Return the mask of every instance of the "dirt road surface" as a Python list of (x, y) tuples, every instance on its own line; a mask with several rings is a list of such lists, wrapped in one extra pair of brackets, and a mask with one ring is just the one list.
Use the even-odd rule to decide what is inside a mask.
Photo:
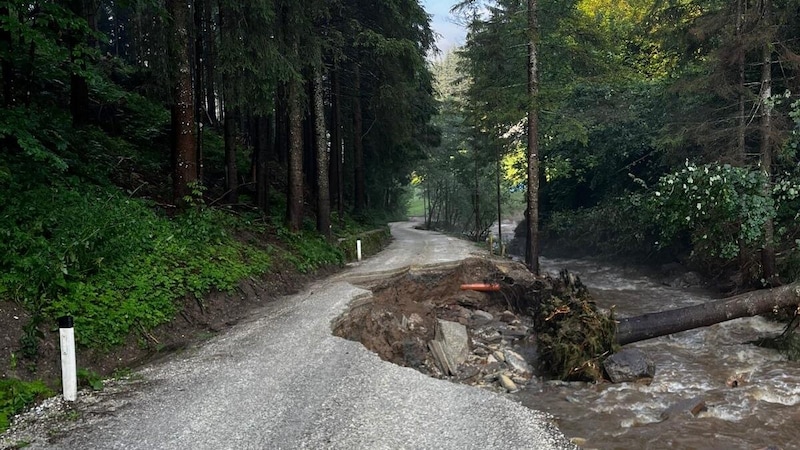
[(410, 222), (392, 224), (393, 242), (385, 251), (334, 277), (317, 282), (298, 295), (283, 298), (256, 312), (252, 318), (199, 346), (138, 370), (130, 384), (98, 395), (82, 394), (74, 406), (73, 422), (63, 431), (41, 435), (15, 435), (14, 440), (30, 442), (29, 448), (98, 449), (468, 449), (575, 449), (542, 413), (527, 409), (497, 393), (427, 377), (412, 369), (399, 367), (384, 361), (357, 343), (331, 335), (331, 322), (345, 311), (349, 302), (371, 294), (354, 284), (412, 267), (451, 263), (482, 251), (469, 243), (437, 233), (415, 230)]

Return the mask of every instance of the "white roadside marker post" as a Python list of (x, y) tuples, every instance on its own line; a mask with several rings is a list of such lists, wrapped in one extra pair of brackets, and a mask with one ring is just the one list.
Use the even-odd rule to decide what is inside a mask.
[(76, 361), (74, 334), (74, 321), (72, 316), (62, 316), (58, 320), (60, 335), (61, 362), (62, 366), (62, 376), (63, 396), (66, 401), (75, 401), (77, 398), (77, 384)]
[(361, 263), (362, 257), (361, 240), (359, 239), (358, 238), (356, 243), (357, 245), (357, 261)]

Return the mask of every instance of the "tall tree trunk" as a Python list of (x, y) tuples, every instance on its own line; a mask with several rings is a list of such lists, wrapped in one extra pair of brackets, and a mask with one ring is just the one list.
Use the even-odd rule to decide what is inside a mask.
[(745, 143), (745, 137), (747, 122), (745, 115), (746, 90), (745, 53), (743, 40), (744, 2), (747, 0), (737, 0), (736, 32), (738, 51), (737, 61), (738, 77), (738, 111), (737, 142), (738, 157), (742, 159), (742, 164), (746, 164), (747, 161)]
[(616, 340), (621, 345), (710, 325), (738, 318), (770, 313), (776, 308), (794, 307), (800, 304), (800, 282), (767, 290), (755, 291), (728, 298), (682, 308), (620, 319), (617, 326)]
[[(30, 105), (35, 83), (34, 76), (36, 65), (37, 41), (32, 39), (28, 47), (28, 52), (27, 56), (20, 65), (20, 76), (19, 80), (21, 85), (19, 91), (22, 95), (22, 103), (26, 106)], [(30, 20), (30, 28), (35, 29), (39, 17), (41, 13), (38, 5), (34, 4), (34, 13), (30, 19), (25, 17), (24, 8), (18, 8), (18, 21), (23, 24), (26, 20)]]
[(474, 165), (474, 187), (475, 191), (474, 196), (475, 228), (475, 240), (477, 243), (480, 239), (480, 234), (481, 230), (480, 223), (480, 194), (479, 179), (478, 174), (479, 172), (477, 155), (473, 155), (475, 156)]
[[(763, 0), (763, 6), (762, 17), (765, 30), (769, 30), (763, 46), (761, 84), (761, 128), (760, 132), (761, 136), (760, 143), (761, 169), (764, 173), (766, 180), (764, 188), (764, 196), (771, 196), (773, 149), (771, 136), (773, 131), (772, 116), (772, 101), (771, 97), (772, 79), (771, 71), (772, 65), (772, 44), (771, 39), (773, 35), (770, 29), (772, 25), (772, 5), (771, 0)], [(776, 271), (774, 240), (774, 226), (771, 216), (764, 224), (764, 243), (761, 251), (762, 273), (762, 278), (774, 286), (780, 284)]]
[(188, 19), (188, 5), (186, 0), (168, 0), (168, 11), (172, 18), (172, 55), (173, 79), (174, 85), (172, 90), (173, 158), (173, 196), (176, 204), (183, 206), (183, 199), (190, 194), (189, 184), (198, 181), (195, 135), (195, 124), (189, 43), (189, 34), (187, 29)]
[(195, 111), (198, 125), (206, 123), (204, 111), (204, 94), (205, 84), (204, 80), (206, 59), (204, 54), (205, 50), (205, 37), (206, 31), (203, 19), (204, 17), (205, 0), (194, 0), (194, 46), (195, 56), (194, 77)]
[(238, 178), (237, 155), (237, 143), (238, 139), (237, 126), (237, 119), (238, 111), (233, 108), (229, 107), (226, 101), (224, 115), (224, 139), (226, 179), (226, 202), (233, 204), (238, 202)]
[(343, 220), (344, 209), (343, 204), (343, 169), (342, 164), (343, 152), (341, 132), (341, 106), (339, 74), (339, 70), (333, 70), (331, 74), (332, 92), (331, 134), (330, 173), (329, 179), (330, 187), (330, 198), (335, 201), (339, 219)]
[(89, 91), (86, 78), (76, 73), (72, 73), (70, 77), (70, 110), (72, 118), (72, 124), (74, 128), (81, 128), (87, 125), (89, 121)]
[(197, 128), (196, 132), (197, 136), (197, 150), (196, 150), (198, 173), (198, 179), (203, 180), (203, 143), (204, 139), (203, 130), (203, 126), (206, 122), (205, 118), (206, 116), (204, 109), (204, 90), (205, 86), (204, 75), (204, 66), (207, 62), (205, 56), (205, 47), (204, 42), (208, 25), (204, 21), (204, 14), (205, 2), (202, 0), (195, 0), (193, 4), (194, 6), (194, 49), (195, 53), (194, 68), (194, 95), (195, 113)]
[(213, 16), (212, 12), (214, 4), (212, 0), (198, 0), (204, 3), (203, 11), (204, 21), (206, 29), (203, 35), (205, 62), (204, 66), (205, 72), (205, 106), (206, 118), (211, 126), (216, 126), (218, 121), (217, 114), (217, 107), (215, 89), (215, 77), (214, 73), (215, 63), (216, 39), (212, 22)]
[(496, 194), (497, 212), (498, 234), (498, 245), (500, 255), (505, 256), (503, 252), (502, 223), (501, 194), (501, 163), (499, 146), (495, 145), (496, 171)]
[(295, 232), (301, 229), (303, 214), (303, 160), (303, 114), (300, 99), (301, 85), (299, 81), (290, 81), (288, 85), (288, 103), (289, 140), (288, 175), (289, 184), (287, 195), (287, 222), (291, 231)]
[(431, 188), (426, 185), (425, 194), (427, 197), (428, 210), (427, 211), (426, 222), (425, 220), (426, 229), (430, 229), (432, 224), (434, 211), (434, 206), (432, 203), (431, 192)]
[[(238, 202), (238, 178), (237, 155), (237, 145), (239, 138), (238, 131), (244, 129), (238, 126), (237, 121), (241, 119), (237, 101), (240, 99), (241, 93), (235, 91), (230, 75), (224, 72), (221, 78), (222, 96), (222, 113), (225, 157), (226, 189), (225, 200), (232, 204)], [(224, 1), (220, 3), (218, 16), (220, 33), (220, 41), (223, 48), (231, 48), (234, 31), (234, 22), (233, 15), (230, 10), (230, 4)]]
[(289, 141), (289, 126), (288, 122), (289, 112), (289, 106), (287, 101), (288, 95), (288, 89), (286, 84), (281, 84), (277, 89), (276, 97), (275, 120), (275, 142), (277, 161), (281, 164), (287, 164), (290, 144)]
[(272, 137), (271, 126), (271, 118), (264, 116), (258, 116), (256, 120), (256, 194), (258, 207), (265, 214), (269, 212), (269, 191), (268, 168), (269, 151), (271, 144)]
[(329, 179), (329, 158), (324, 103), (323, 77), (321, 67), (315, 67), (313, 77), (313, 96), (315, 127), (315, 136), (317, 180), (318, 193), (317, 198), (317, 231), (329, 239), (331, 233)]
[(528, 82), (527, 155), (527, 214), (528, 219), (526, 234), (526, 264), (531, 272), (535, 274), (539, 274), (539, 238), (538, 215), (539, 170), (538, 121), (538, 92), (539, 88), (538, 75), (537, 47), (538, 39), (537, 0), (527, 0), (528, 8), (527, 14), (528, 26)]
[[(0, 48), (5, 49), (6, 56), (0, 62), (0, 67), (2, 71), (3, 95), (3, 105), (7, 107), (13, 105), (14, 101), (13, 89), (14, 83), (14, 68), (11, 59), (13, 42), (11, 33), (4, 28), (0, 28)], [(10, 12), (7, 4), (0, 4), (0, 17), (7, 17)]]
[(363, 150), (363, 121), (361, 105), (360, 69), (357, 63), (354, 67), (354, 84), (353, 107), (353, 140), (354, 162), (355, 170), (354, 174), (355, 190), (355, 213), (359, 214), (364, 212), (366, 206), (365, 191), (364, 153)]
[(303, 155), (303, 163), (304, 185), (306, 190), (309, 191), (310, 197), (316, 199), (318, 188), (316, 176), (317, 171), (316, 166), (316, 147), (315, 122), (314, 95), (313, 89), (314, 77), (313, 71), (307, 70), (304, 78), (308, 80), (304, 85), (304, 93), (308, 103), (304, 105), (303, 130), (303, 140), (304, 144)]
[[(70, 109), (73, 127), (77, 128), (81, 128), (88, 124), (89, 120), (89, 88), (86, 78), (78, 72), (73, 72), (70, 76)], [(81, 0), (70, 2), (70, 8), (75, 15), (86, 20), (90, 30), (95, 32), (96, 26), (95, 10), (97, 7), (93, 1)], [(91, 47), (95, 44), (94, 39), (90, 36), (72, 36), (69, 40), (73, 51), (71, 57), (74, 64), (76, 57), (75, 47), (85, 44)], [(86, 62), (84, 61), (79, 64), (81, 70), (86, 70)]]

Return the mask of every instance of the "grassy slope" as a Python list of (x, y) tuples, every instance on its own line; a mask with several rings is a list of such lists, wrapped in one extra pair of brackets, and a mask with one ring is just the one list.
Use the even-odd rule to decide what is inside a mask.
[[(139, 354), (163, 348), (167, 340), (154, 338), (155, 330), (168, 334), (171, 324), (184, 319), (187, 305), (199, 305), (200, 315), (217, 314), (225, 318), (227, 308), (242, 308), (226, 302), (235, 296), (224, 296), (242, 287), (242, 280), (269, 280), (272, 274), (290, 284), (296, 275), (313, 273), (321, 268), (340, 267), (347, 259), (356, 236), (375, 225), (338, 220), (331, 243), (316, 233), (310, 220), (298, 234), (287, 231), (280, 215), (266, 216), (251, 208), (207, 208), (201, 191), (192, 201), (195, 206), (180, 214), (163, 202), (137, 197), (112, 183), (99, 183), (76, 177), (58, 177), (46, 183), (30, 183), (23, 189), (23, 177), (0, 184), (0, 193), (6, 200), (0, 207), (0, 303), (23, 311), (7, 319), (12, 327), (0, 322), (0, 381), (21, 380), (0, 384), (0, 431), (8, 418), (34, 400), (52, 392), (43, 388), (38, 378), (55, 388), (59, 374), (50, 362), (58, 360), (56, 317), (74, 315), (79, 353), (98, 355), (96, 367), (90, 358), (85, 361), (84, 381), (116, 369), (106, 364), (117, 352)], [(365, 240), (365, 253), (384, 243), (389, 232)], [(283, 293), (282, 289), (270, 289), (265, 281), (259, 289), (266, 295)], [(211, 293), (217, 299), (214, 313), (205, 307)], [(275, 198), (273, 211), (280, 211), (280, 198)], [(186, 332), (178, 326), (175, 332)]]

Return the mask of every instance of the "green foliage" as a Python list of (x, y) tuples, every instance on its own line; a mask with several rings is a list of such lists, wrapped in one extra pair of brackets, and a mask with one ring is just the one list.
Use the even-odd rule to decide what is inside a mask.
[(407, 203), (407, 215), (410, 217), (422, 217), (425, 213), (425, 203), (423, 199), (424, 192), (420, 191), (419, 189), (415, 189), (415, 193), (409, 200)]
[(308, 273), (325, 266), (336, 266), (344, 264), (344, 255), (342, 251), (325, 240), (325, 238), (313, 231), (313, 226), (304, 226), (304, 229), (297, 233), (291, 233), (287, 228), (283, 227), (278, 228), (277, 235), (288, 247), (283, 257), (291, 263), (300, 273)]
[(795, 280), (800, 272), (800, 254), (797, 250), (798, 245), (790, 240), (797, 232), (798, 202), (800, 198), (800, 178), (791, 174), (780, 174), (768, 189), (762, 171), (721, 164), (696, 165), (687, 162), (681, 170), (664, 176), (652, 187), (643, 192), (632, 193), (609, 200), (591, 208), (553, 213), (546, 222), (547, 240), (552, 241), (554, 247), (565, 251), (594, 252), (605, 254), (650, 255), (657, 252), (676, 252), (688, 247), (695, 262), (720, 267), (739, 260), (741, 249), (761, 248), (764, 241), (764, 223), (771, 218), (775, 222), (776, 239), (784, 241), (785, 255), (781, 262), (781, 273)]
[(47, 112), (25, 106), (20, 106), (12, 108), (5, 108), (0, 115), (0, 138), (10, 138), (30, 161), (40, 166), (41, 170), (63, 172), (68, 168), (68, 164), (57, 152), (65, 150), (68, 143), (66, 139), (68, 120), (63, 112), (52, 108)]
[(762, 244), (764, 224), (775, 217), (775, 203), (770, 192), (764, 188), (767, 181), (761, 171), (727, 165), (713, 164), (698, 166), (688, 162), (680, 171), (663, 176), (654, 188), (646, 206), (652, 213), (652, 220), (659, 225), (661, 240), (660, 245), (670, 241), (683, 232), (689, 233), (695, 253), (704, 256), (729, 260), (736, 258), (741, 248)]
[[(233, 240), (225, 226), (237, 221), (220, 211), (197, 207), (173, 220), (158, 216), (142, 201), (128, 198), (112, 189), (60, 186), (34, 188), (11, 198), (0, 209), (0, 221), (5, 238), (0, 243), (0, 296), (17, 301), (38, 317), (51, 319), (66, 314), (75, 316), (77, 342), (83, 346), (106, 349), (122, 343), (130, 332), (150, 329), (171, 319), (176, 310), (175, 300), (189, 294), (199, 298), (212, 289), (231, 290), (240, 279), (265, 272), (271, 266), (268, 252)], [(24, 354), (34, 353), (37, 336), (26, 333), (23, 349)], [(29, 328), (35, 334), (38, 323)]]
[(0, 434), (8, 428), (10, 420), (13, 416), (21, 412), (36, 401), (55, 395), (42, 381), (26, 382), (14, 379), (4, 378), (0, 380)]
[(384, 248), (391, 238), (391, 234), (389, 228), (385, 226), (379, 229), (358, 233), (349, 233), (339, 238), (338, 247), (347, 261), (353, 261), (357, 260), (357, 240), (361, 240), (361, 247), (362, 257), (366, 257), (375, 254)]
[(787, 143), (791, 149), (793, 154), (797, 154), (798, 146), (800, 146), (800, 99), (791, 104), (791, 111), (789, 112), (789, 116), (793, 122), (794, 126), (791, 131), (791, 137)]
[(40, 339), (44, 337), (44, 335), (40, 329), (39, 326), (42, 320), (41, 315), (35, 314), (31, 317), (30, 321), (23, 326), (23, 333), (20, 339), (20, 348), (22, 356), (33, 360), (38, 354)]
[(102, 377), (97, 373), (89, 369), (85, 368), (77, 368), (77, 374), (78, 384), (81, 386), (90, 386), (93, 390), (98, 391), (102, 390), (104, 387), (104, 383)]
[(543, 241), (551, 244), (552, 249), (569, 253), (615, 255), (649, 254), (655, 250), (654, 239), (658, 232), (642, 204), (642, 195), (632, 194), (628, 196), (611, 199), (593, 207), (574, 210), (555, 211), (545, 221)]

